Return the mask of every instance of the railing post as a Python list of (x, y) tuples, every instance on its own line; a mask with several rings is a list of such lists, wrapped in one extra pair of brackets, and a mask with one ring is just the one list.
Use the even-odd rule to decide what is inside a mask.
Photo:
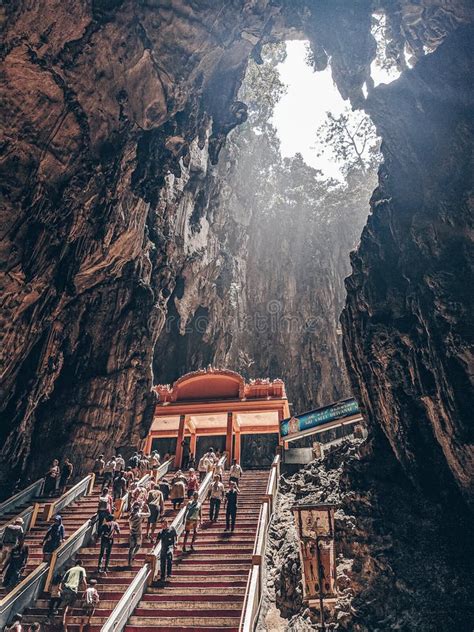
[(39, 503), (35, 503), (34, 506), (32, 515), (30, 523), (29, 530), (33, 529), (33, 528), (36, 524), (37, 519), (40, 508), (40, 507)]
[(44, 522), (48, 522), (50, 521), (53, 514), (54, 502), (53, 503), (49, 503), (45, 504), (43, 511), (43, 515), (42, 518)]
[(49, 569), (47, 577), (44, 588), (44, 592), (49, 592), (52, 580), (54, 576), (55, 568), (57, 560), (57, 551), (55, 551), (52, 555), (49, 565)]
[(86, 495), (91, 495), (92, 493), (95, 482), (95, 473), (93, 473), (89, 476), (91, 476), (90, 481)]

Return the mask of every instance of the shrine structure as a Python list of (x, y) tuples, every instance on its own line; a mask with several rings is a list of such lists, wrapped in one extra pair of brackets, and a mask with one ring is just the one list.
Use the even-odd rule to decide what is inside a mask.
[(203, 449), (199, 450), (198, 442), (200, 438), (225, 436), (225, 450), (228, 455), (228, 464), (233, 458), (241, 460), (241, 439), (243, 435), (258, 434), (279, 433), (281, 420), (289, 416), (289, 408), (283, 380), (256, 379), (246, 382), (240, 374), (233, 371), (210, 368), (189, 373), (176, 380), (173, 385), (161, 385), (154, 387), (159, 399), (156, 406), (154, 420), (145, 444), (146, 452), (159, 448), (160, 440), (169, 439), (175, 448), (175, 467), (181, 467), (183, 454), (183, 441), (188, 445), (191, 454), (199, 456)]

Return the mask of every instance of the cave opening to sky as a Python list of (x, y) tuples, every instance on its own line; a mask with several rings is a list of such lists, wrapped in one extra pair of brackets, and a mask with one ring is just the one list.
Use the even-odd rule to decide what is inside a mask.
[[(304, 40), (289, 40), (285, 42), (287, 56), (277, 67), (280, 78), (287, 88), (275, 107), (272, 122), (276, 129), (283, 157), (290, 157), (299, 152), (308, 165), (321, 171), (324, 176), (342, 180), (341, 166), (325, 151), (324, 140), (318, 137), (318, 129), (326, 122), (328, 112), (337, 117), (345, 113), (350, 117), (356, 118), (348, 102), (342, 98), (332, 78), (330, 63), (325, 70), (315, 72), (310, 63), (310, 55), (309, 42)], [(387, 84), (396, 79), (400, 74), (397, 69), (382, 61), (384, 42), (379, 20), (374, 19), (372, 31), (377, 43), (377, 56), (371, 65), (371, 76), (375, 87), (381, 83)]]

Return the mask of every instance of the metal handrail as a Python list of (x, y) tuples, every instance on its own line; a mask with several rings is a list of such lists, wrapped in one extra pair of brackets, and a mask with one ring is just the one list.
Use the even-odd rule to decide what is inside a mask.
[(0, 504), (0, 517), (12, 511), (17, 507), (37, 496), (39, 496), (44, 484), (44, 478), (41, 478), (30, 485), (13, 496), (7, 499)]
[[(89, 542), (96, 528), (96, 523), (89, 519), (78, 529), (54, 552), (50, 563), (41, 563), (30, 573), (11, 591), (0, 601), (0, 628), (6, 624), (13, 613), (18, 613), (37, 599), (41, 592), (48, 591), (54, 574), (67, 562), (76, 551)], [(55, 501), (46, 505), (44, 515), (50, 517), (53, 513), (62, 509), (81, 496), (91, 492), (95, 478), (93, 474), (87, 476), (65, 494)], [(20, 516), (26, 516), (27, 521), (34, 519), (38, 510), (38, 505), (36, 504), (24, 510)], [(29, 528), (30, 524), (26, 521), (27, 527), (25, 531)]]
[(0, 542), (3, 537), (4, 532), (6, 527), (20, 517), (23, 521), (23, 530), (26, 534), (34, 525), (33, 517), (36, 517), (38, 510), (39, 504), (35, 504), (28, 507), (16, 516), (12, 516), (10, 520), (1, 527), (0, 528)]
[(87, 546), (93, 537), (97, 530), (98, 521), (91, 518), (82, 525), (53, 552), (49, 566), (48, 576), (45, 584), (44, 591), (49, 592), (54, 575), (67, 563), (76, 552), (84, 546)]
[(100, 632), (120, 632), (125, 626), (129, 618), (141, 599), (148, 584), (149, 577), (151, 570), (147, 562), (140, 570), (135, 577), (132, 582), (128, 587), (111, 614), (102, 627)]
[(265, 496), (260, 509), (259, 518), (253, 552), (252, 561), (252, 567), (249, 573), (247, 585), (241, 617), (239, 627), (239, 632), (253, 632), (255, 629), (261, 605), (263, 594), (263, 572), (262, 567), (264, 563), (264, 555), (267, 544), (269, 527), (273, 517), (275, 502), (275, 498), (278, 492), (279, 477), (280, 469), (280, 456), (277, 455), (272, 464), (268, 480)]
[(248, 632), (255, 629), (256, 623), (261, 601), (261, 595), (259, 594), (259, 598), (255, 600), (255, 595), (260, 592), (261, 576), (261, 566), (257, 564), (254, 564), (249, 572), (246, 590), (246, 597), (250, 594), (253, 598), (244, 602), (244, 607), (239, 627), (239, 631)]
[[(152, 550), (149, 556), (149, 561), (142, 567), (129, 586), (102, 627), (100, 632), (122, 632), (131, 614), (143, 596), (149, 583), (153, 582), (158, 566), (157, 561), (160, 555), (161, 549), (161, 543), (158, 543)], [(171, 525), (179, 535), (184, 528), (184, 517), (186, 508), (184, 506), (176, 516)], [(208, 472), (199, 489), (199, 500), (202, 501), (207, 494), (213, 476), (212, 472)], [(226, 456), (225, 455), (218, 461), (223, 467), (225, 464)]]
[(59, 498), (50, 503), (46, 504), (44, 509), (43, 518), (45, 521), (49, 521), (55, 513), (57, 513), (66, 507), (80, 497), (84, 495), (88, 495), (91, 493), (95, 480), (95, 474), (92, 473), (88, 475), (80, 481)]
[(2, 629), (9, 621), (10, 617), (14, 614), (19, 613), (39, 596), (42, 591), (48, 568), (48, 563), (41, 563), (15, 587), (6, 595), (0, 601), (0, 628)]

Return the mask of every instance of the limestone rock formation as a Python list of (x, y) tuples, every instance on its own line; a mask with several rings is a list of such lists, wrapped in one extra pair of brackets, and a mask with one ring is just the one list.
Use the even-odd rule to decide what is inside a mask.
[[(468, 524), (460, 521), (457, 515), (446, 513), (440, 505), (434, 504), (408, 482), (398, 462), (380, 449), (374, 454), (371, 444), (353, 440), (331, 449), (323, 459), (318, 459), (293, 476), (282, 478), (277, 510), (269, 531), (270, 545), (266, 561), (266, 588), (258, 630), (264, 632), (274, 621), (275, 631), (308, 632), (317, 628), (319, 613), (306, 607), (302, 602), (301, 568), (298, 537), (291, 508), (294, 504), (335, 503), (335, 526), (338, 599), (333, 608), (325, 608), (327, 630), (362, 632), (401, 630), (427, 632), (470, 632), (474, 621), (474, 614), (470, 605), (470, 595), (474, 587), (470, 564), (472, 545), (468, 535)], [(384, 440), (379, 437), (378, 448), (382, 447)], [(279, 621), (275, 607), (284, 619)]]
[(461, 28), (433, 54), (419, 61), (415, 67), (389, 86), (376, 89), (366, 104), (383, 138), (384, 163), (379, 173), (379, 185), (372, 198), (372, 213), (363, 232), (360, 246), (352, 258), (353, 273), (347, 282), (348, 298), (342, 318), (345, 354), (356, 395), (364, 406), (371, 424), (381, 426), (403, 468), (426, 493), (450, 502), (459, 490), (467, 501), (473, 502), (473, 458), (472, 413), (474, 405), (472, 383), (472, 274), (473, 254), (472, 245), (473, 127), (474, 94), (469, 76), (472, 70), (472, 28)]

